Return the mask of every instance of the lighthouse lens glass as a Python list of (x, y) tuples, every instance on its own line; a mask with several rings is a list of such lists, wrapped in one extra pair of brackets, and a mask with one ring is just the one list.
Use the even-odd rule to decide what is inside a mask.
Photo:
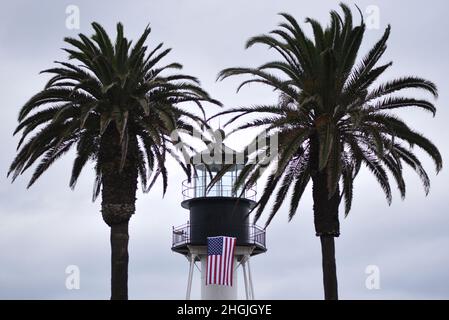
[[(209, 172), (203, 167), (197, 167), (196, 175), (195, 175), (190, 183), (185, 185), (186, 191), (182, 191), (187, 198), (204, 197), (238, 197), (240, 196), (247, 197), (247, 192), (245, 191), (242, 196), (242, 186), (237, 191), (233, 192), (234, 185), (241, 171), (241, 169), (237, 167), (232, 168), (222, 176), (220, 180), (215, 183), (209, 190), (208, 187), (211, 181), (211, 177)], [(213, 171), (212, 174), (214, 177), (218, 172)]]

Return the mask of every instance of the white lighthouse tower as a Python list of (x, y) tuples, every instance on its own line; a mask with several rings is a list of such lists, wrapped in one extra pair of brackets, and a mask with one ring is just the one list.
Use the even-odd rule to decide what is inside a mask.
[[(237, 277), (240, 270), (242, 270), (244, 280), (246, 299), (254, 299), (254, 291), (250, 263), (250, 258), (255, 255), (266, 252), (265, 237), (265, 230), (257, 226), (250, 221), (249, 211), (255, 206), (256, 192), (255, 188), (237, 192), (233, 192), (233, 186), (243, 165), (239, 161), (239, 154), (222, 143), (210, 145), (208, 149), (198, 154), (194, 157), (196, 161), (192, 161), (195, 168), (195, 174), (190, 183), (183, 181), (183, 198), (182, 207), (189, 210), (190, 219), (186, 224), (178, 227), (173, 227), (173, 235), (172, 250), (185, 256), (189, 262), (189, 273), (188, 277), (186, 299), (190, 299), (193, 275), (196, 266), (201, 272), (201, 300), (231, 300), (238, 299)], [(224, 236), (237, 238), (234, 253), (234, 268), (232, 286), (206, 284), (207, 244), (207, 237)], [(208, 188), (211, 179), (224, 168), (227, 168), (225, 174), (212, 187)]]

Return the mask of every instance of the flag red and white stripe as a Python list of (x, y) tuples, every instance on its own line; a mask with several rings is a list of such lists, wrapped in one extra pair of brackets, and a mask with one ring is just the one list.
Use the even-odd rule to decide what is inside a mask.
[(234, 258), (234, 252), (236, 241), (235, 237), (219, 236), (217, 237), (208, 237), (208, 248), (206, 280), (206, 285), (212, 284), (228, 286), (233, 286)]

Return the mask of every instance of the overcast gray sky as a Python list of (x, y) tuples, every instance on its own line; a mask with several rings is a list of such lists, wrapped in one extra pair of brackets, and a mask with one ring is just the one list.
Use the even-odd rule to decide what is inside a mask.
[[(185, 72), (197, 76), (208, 91), (228, 107), (274, 101), (277, 96), (266, 87), (253, 86), (235, 94), (239, 78), (215, 83), (217, 72), (229, 66), (254, 66), (273, 58), (275, 53), (262, 48), (244, 50), (244, 42), (251, 36), (272, 30), (280, 20), (278, 12), (286, 11), (302, 22), (307, 15), (327, 24), (329, 10), (338, 8), (338, 2), (297, 0), (243, 1), (180, 0), (140, 1), (45, 1), (12, 1), (2, 3), (0, 14), (0, 81), (2, 110), (0, 174), (0, 298), (75, 299), (109, 298), (109, 229), (104, 223), (99, 212), (100, 201), (91, 204), (92, 172), (86, 169), (74, 192), (68, 188), (70, 169), (73, 153), (58, 162), (29, 191), (25, 190), (28, 174), (12, 184), (6, 178), (6, 171), (14, 156), (17, 139), (12, 137), (18, 110), (29, 97), (43, 87), (47, 78), (37, 73), (52, 65), (52, 61), (65, 59), (62, 37), (74, 36), (79, 32), (91, 34), (90, 22), (98, 21), (111, 33), (115, 33), (115, 23), (121, 21), (129, 38), (137, 38), (148, 23), (153, 27), (149, 42), (154, 46), (162, 41), (174, 50), (165, 60), (181, 62), (185, 67)], [(403, 202), (396, 191), (390, 208), (373, 177), (363, 171), (357, 179), (353, 208), (348, 218), (341, 218), (341, 237), (336, 240), (340, 296), (344, 299), (449, 299), (449, 235), (448, 192), (449, 171), (445, 168), (436, 176), (431, 161), (423, 158), (432, 180), (431, 194), (426, 197), (416, 176), (407, 172), (408, 194)], [(429, 136), (440, 149), (445, 161), (449, 150), (447, 121), (449, 117), (448, 69), (449, 39), (448, 2), (444, 0), (420, 1), (355, 1), (364, 12), (372, 4), (380, 9), (380, 28), (366, 31), (362, 53), (366, 51), (381, 36), (386, 25), (391, 22), (392, 30), (386, 57), (394, 62), (383, 80), (404, 75), (418, 75), (436, 82), (440, 91), (435, 118), (421, 111), (409, 110), (400, 114), (413, 127)], [(182, 173), (175, 166), (169, 178), (169, 190), (162, 200), (160, 185), (149, 194), (138, 194), (137, 211), (130, 224), (129, 296), (133, 299), (184, 299), (188, 269), (187, 259), (171, 251), (171, 226), (186, 223), (189, 212), (180, 207)], [(283, 208), (268, 230), (267, 240), (268, 252), (253, 259), (252, 264), (256, 299), (322, 299), (321, 261), (319, 240), (314, 236), (311, 195), (307, 191), (296, 218), (287, 224), (287, 209)], [(80, 290), (67, 290), (65, 286), (65, 267), (76, 264), (81, 270)], [(80, 30), (70, 30), (65, 27), (66, 7), (72, 3), (80, 8)], [(365, 268), (374, 264), (380, 268), (380, 290), (367, 290)], [(195, 273), (192, 297), (199, 298), (199, 273)], [(242, 147), (241, 136), (229, 138), (229, 146), (238, 149)], [(209, 113), (214, 114), (219, 108), (211, 107)], [(240, 280), (240, 297), (244, 293)]]

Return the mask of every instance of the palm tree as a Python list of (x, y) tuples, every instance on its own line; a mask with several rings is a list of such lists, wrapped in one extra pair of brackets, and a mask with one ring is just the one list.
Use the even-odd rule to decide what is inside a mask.
[[(266, 225), (270, 223), (290, 193), (289, 221), (296, 214), (300, 199), (308, 184), (312, 183), (314, 222), (316, 234), (321, 239), (323, 276), (325, 299), (338, 299), (334, 238), (339, 236), (339, 204), (344, 196), (345, 216), (350, 212), (353, 195), (353, 182), (362, 165), (366, 166), (378, 181), (390, 205), (392, 198), (389, 176), (395, 180), (402, 198), (405, 197), (406, 186), (403, 177), (403, 164), (410, 166), (420, 176), (426, 195), (429, 191), (429, 177), (411, 147), (417, 146), (426, 152), (435, 162), (437, 173), (442, 167), (442, 158), (434, 144), (393, 114), (391, 110), (408, 107), (418, 107), (435, 114), (435, 107), (430, 101), (398, 95), (404, 89), (422, 89), (437, 98), (437, 87), (431, 82), (415, 76), (407, 76), (376, 85), (376, 79), (390, 67), (392, 63), (378, 64), (386, 49), (386, 43), (390, 33), (390, 25), (386, 29), (384, 34), (361, 61), (356, 62), (365, 29), (362, 16), (360, 24), (354, 26), (351, 10), (341, 3), (342, 15), (332, 10), (330, 14), (330, 25), (324, 28), (315, 19), (305, 19), (313, 28), (313, 38), (307, 37), (295, 19), (290, 14), (280, 14), (286, 21), (267, 35), (256, 36), (248, 40), (246, 48), (259, 43), (275, 50), (280, 59), (266, 63), (257, 68), (229, 68), (220, 72), (218, 80), (237, 75), (250, 75), (249, 79), (243, 82), (237, 89), (251, 83), (263, 83), (279, 93), (279, 103), (272, 105), (261, 105), (234, 108), (224, 111), (218, 115), (237, 113), (227, 124), (232, 123), (243, 116), (255, 114), (256, 118), (238, 126), (233, 132), (249, 128), (263, 128), (268, 138), (278, 137), (277, 156), (271, 159), (271, 170), (260, 199), (255, 207), (257, 220), (272, 197), (274, 201)], [(263, 171), (264, 165), (259, 160), (246, 164), (236, 182), (235, 188), (247, 187), (255, 183)], [(254, 149), (252, 154), (257, 155), (264, 152), (271, 156), (275, 151), (268, 146), (264, 149)]]
[(70, 59), (79, 63), (57, 62), (58, 66), (41, 72), (53, 75), (44, 89), (30, 98), (21, 109), (18, 117), (19, 125), (13, 134), (22, 133), (18, 146), (18, 152), (9, 169), (13, 181), (38, 161), (27, 187), (31, 187), (53, 162), (75, 147), (76, 153), (70, 180), (70, 187), (74, 188), (82, 170), (89, 161), (95, 162), (95, 178), (93, 200), (101, 193), (102, 201), (101, 207), (102, 217), (111, 230), (111, 299), (128, 299), (128, 223), (135, 210), (136, 192), (139, 176), (143, 191), (148, 192), (158, 177), (162, 177), (164, 194), (167, 187), (167, 170), (165, 164), (167, 156), (173, 156), (190, 177), (190, 167), (184, 164), (177, 153), (182, 140), (176, 141), (170, 137), (173, 131), (179, 129), (191, 130), (204, 119), (187, 110), (183, 105), (196, 104), (204, 113), (202, 102), (220, 103), (212, 98), (200, 87), (197, 78), (182, 74), (163, 75), (168, 69), (181, 69), (179, 62), (160, 66), (160, 60), (168, 54), (171, 49), (160, 50), (162, 43), (149, 52), (145, 44), (151, 30), (148, 26), (134, 45), (124, 36), (122, 23), (118, 23), (116, 39), (114, 45), (104, 29), (97, 23), (92, 23), (94, 33), (90, 38), (79, 33), (79, 39), (69, 38), (64, 39), (72, 48), (65, 49)]

